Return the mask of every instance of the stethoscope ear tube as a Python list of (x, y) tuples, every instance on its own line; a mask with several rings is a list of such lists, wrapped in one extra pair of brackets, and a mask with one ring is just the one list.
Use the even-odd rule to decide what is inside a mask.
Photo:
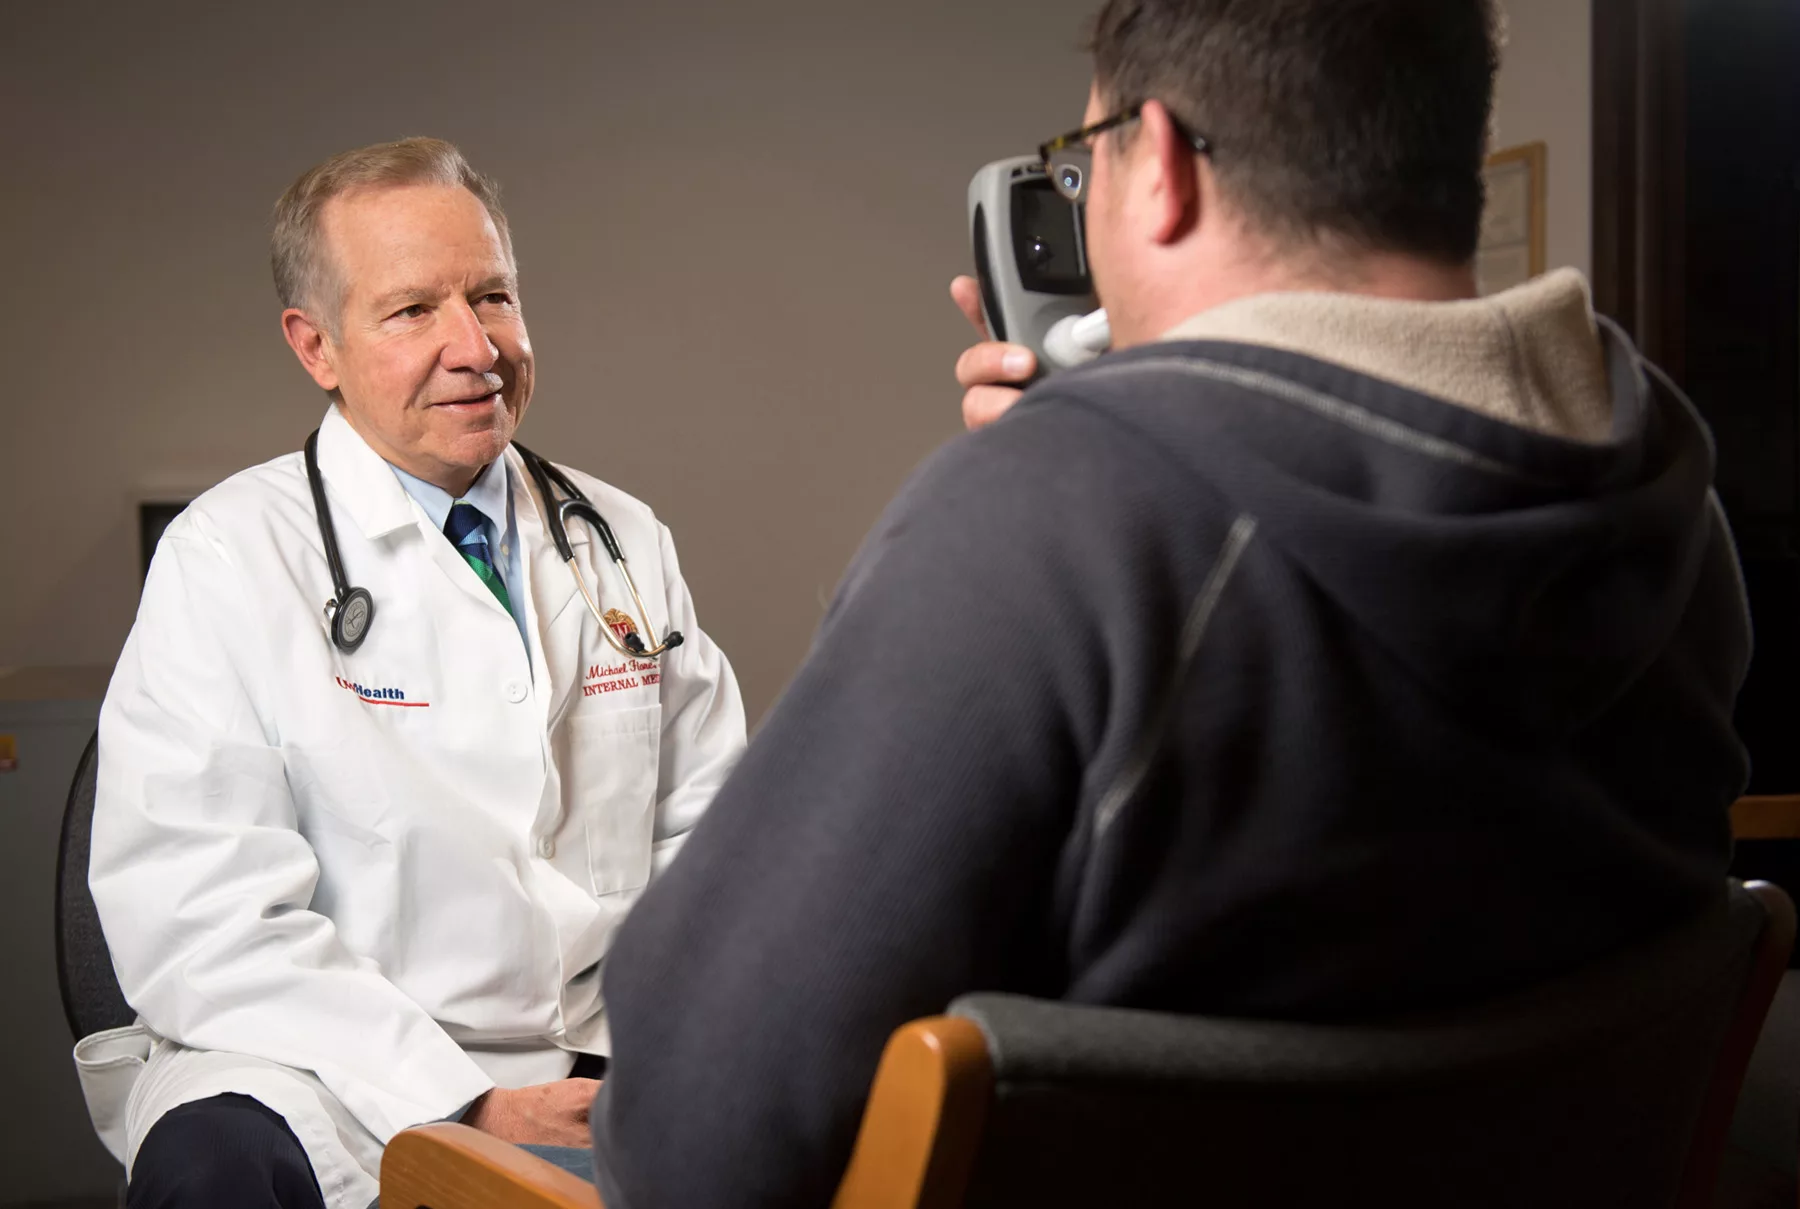
[[(519, 453), (546, 507), (546, 527), (549, 531), (560, 559), (566, 563), (574, 557), (568, 539), (566, 529), (557, 510), (557, 498), (548, 475), (552, 469), (546, 461), (520, 444), (514, 441), (514, 447)], [(587, 502), (570, 486), (569, 493), (582, 503)]]
[(592, 504), (583, 498), (564, 499), (555, 506), (559, 531), (563, 533), (566, 542), (567, 518), (572, 516), (589, 521), (600, 537), (609, 557), (616, 563), (624, 563), (624, 557), (610, 526)]
[(345, 653), (352, 653), (362, 644), (372, 623), (375, 609), (372, 597), (366, 590), (350, 586), (344, 570), (317, 457), (319, 431), (315, 429), (306, 440), (304, 448), (305, 467), (335, 595), (324, 606), (332, 643)]

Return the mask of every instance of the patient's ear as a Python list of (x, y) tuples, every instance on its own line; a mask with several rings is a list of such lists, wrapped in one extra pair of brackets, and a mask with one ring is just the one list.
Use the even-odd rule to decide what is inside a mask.
[(1198, 176), (1201, 167), (1192, 146), (1161, 102), (1152, 100), (1143, 104), (1137, 138), (1141, 140), (1139, 171), (1144, 173), (1151, 235), (1159, 245), (1177, 242), (1192, 230), (1199, 220), (1202, 197)]

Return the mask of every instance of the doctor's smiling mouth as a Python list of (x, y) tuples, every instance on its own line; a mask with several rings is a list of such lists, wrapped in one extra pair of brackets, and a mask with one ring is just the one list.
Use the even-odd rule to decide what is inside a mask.
[(446, 411), (454, 415), (486, 416), (497, 407), (505, 408), (505, 384), (498, 374), (488, 374), (480, 385), (486, 388), (484, 393), (471, 393), (428, 404), (429, 409)]

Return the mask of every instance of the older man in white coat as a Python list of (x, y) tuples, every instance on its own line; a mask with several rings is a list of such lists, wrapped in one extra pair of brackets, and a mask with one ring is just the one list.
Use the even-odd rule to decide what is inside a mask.
[[(587, 1112), (608, 1047), (598, 968), (629, 904), (674, 853), (744, 746), (744, 713), (729, 663), (698, 627), (668, 533), (645, 505), (591, 477), (562, 471), (612, 525), (637, 591), (585, 524), (570, 517), (572, 567), (554, 548), (555, 507), (510, 439), (532, 396), (533, 366), (508, 230), (493, 187), (444, 142), (414, 139), (347, 152), (307, 172), (277, 205), (273, 254), (286, 338), (310, 377), (334, 399), (316, 438), (324, 517), (299, 452), (238, 474), (196, 500), (164, 535), (103, 710), (90, 884), (136, 1029), (87, 1039), (76, 1053), (102, 1133), (130, 1168), (130, 1206), (364, 1206), (376, 1196), (380, 1152), (397, 1130), (456, 1116), (511, 1142), (585, 1146)], [(333, 529), (345, 577), (373, 600), (373, 616), (336, 617), (321, 605), (341, 598), (326, 553)], [(660, 657), (637, 652), (674, 630), (686, 641)]]

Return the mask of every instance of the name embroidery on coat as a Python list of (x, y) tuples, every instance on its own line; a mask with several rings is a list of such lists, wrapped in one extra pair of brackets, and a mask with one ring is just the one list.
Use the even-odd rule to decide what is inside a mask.
[(658, 664), (652, 660), (631, 659), (617, 663), (590, 665), (587, 669), (582, 688), (583, 696), (592, 696), (659, 684), (660, 678)]

